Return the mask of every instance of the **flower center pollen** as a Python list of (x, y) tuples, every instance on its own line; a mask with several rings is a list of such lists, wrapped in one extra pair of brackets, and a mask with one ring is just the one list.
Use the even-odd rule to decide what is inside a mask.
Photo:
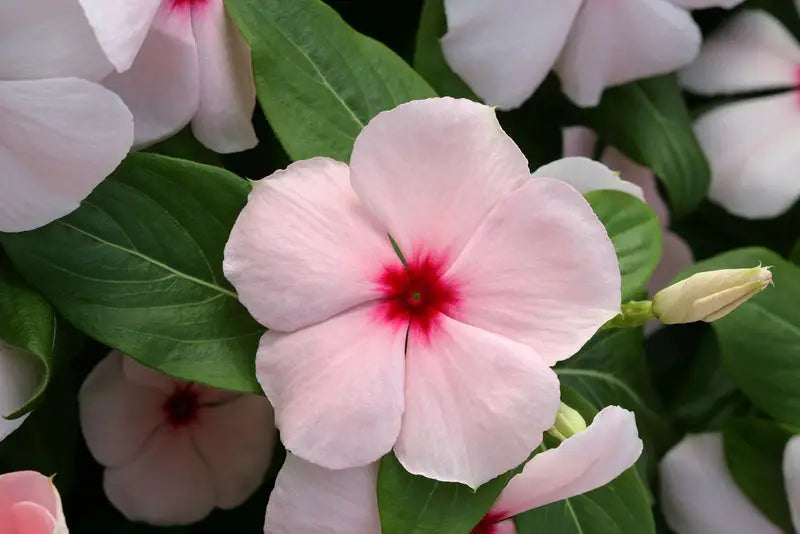
[(180, 387), (177, 387), (170, 397), (164, 403), (163, 408), (171, 425), (176, 428), (190, 424), (197, 419), (200, 405), (197, 393), (192, 388), (192, 384)]

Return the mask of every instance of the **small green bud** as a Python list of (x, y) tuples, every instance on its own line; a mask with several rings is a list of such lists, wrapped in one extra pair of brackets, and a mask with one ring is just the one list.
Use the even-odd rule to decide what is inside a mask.
[(585, 421), (578, 411), (561, 402), (554, 426), (549, 429), (548, 433), (561, 441), (563, 441), (576, 434), (585, 430), (587, 426)]

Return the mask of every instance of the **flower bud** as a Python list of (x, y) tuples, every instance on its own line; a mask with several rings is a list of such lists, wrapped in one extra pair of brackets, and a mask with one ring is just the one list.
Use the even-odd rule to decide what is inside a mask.
[(562, 402), (559, 408), (554, 426), (549, 429), (548, 433), (562, 441), (586, 429), (587, 425), (580, 413)]
[(698, 321), (710, 322), (721, 318), (758, 293), (771, 283), (772, 275), (768, 267), (760, 266), (748, 269), (728, 269), (697, 273), (658, 292), (654, 297), (652, 309), (654, 316), (666, 324), (688, 323)]

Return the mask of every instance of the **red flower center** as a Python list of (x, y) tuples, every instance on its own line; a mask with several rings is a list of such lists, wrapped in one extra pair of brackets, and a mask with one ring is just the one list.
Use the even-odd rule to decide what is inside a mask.
[(200, 405), (197, 393), (192, 388), (192, 384), (181, 387), (177, 387), (170, 397), (164, 403), (163, 408), (171, 425), (176, 428), (190, 424), (197, 419)]
[(483, 517), (481, 521), (470, 532), (470, 534), (493, 534), (499, 531), (497, 524), (500, 516), (490, 513)]
[(192, 7), (198, 7), (206, 3), (209, 0), (171, 0), (171, 10), (175, 10), (188, 9)]
[(423, 255), (415, 258), (406, 265), (386, 267), (380, 279), (384, 298), (382, 310), (384, 320), (397, 325), (407, 324), (409, 329), (416, 330), (427, 336), (440, 318), (440, 313), (445, 313), (458, 302), (459, 298), (457, 289), (452, 282), (443, 279), (444, 262), (430, 255)]

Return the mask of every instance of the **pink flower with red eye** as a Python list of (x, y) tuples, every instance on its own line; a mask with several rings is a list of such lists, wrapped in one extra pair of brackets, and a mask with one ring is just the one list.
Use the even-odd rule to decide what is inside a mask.
[(542, 440), (542, 432), (552, 425), (559, 406), (559, 383), (550, 366), (574, 354), (620, 307), (620, 275), (614, 249), (601, 223), (575, 188), (554, 179), (531, 180), (526, 158), (499, 126), (493, 109), (471, 101), (442, 98), (410, 102), (375, 117), (357, 137), (349, 166), (323, 157), (298, 162), (255, 185), (226, 245), (224, 270), (253, 316), (270, 329), (261, 340), (257, 358), (257, 377), (276, 411), (277, 425), (287, 449), (309, 461), (334, 470), (366, 465), (393, 449), (407, 470), (431, 478), (477, 486), (522, 463)]
[(271, 460), (275, 438), (272, 410), (267, 401), (261, 396), (235, 394), (169, 378), (139, 364), (115, 350), (96, 366), (84, 383), (79, 394), (81, 427), (92, 456), (105, 467), (104, 486), (107, 497), (128, 519), (159, 525), (188, 524), (202, 519), (215, 507), (229, 509), (241, 505), (261, 484)]
[(61, 499), (51, 479), (37, 472), (31, 471), (21, 471), (0, 475), (0, 524), (3, 534), (69, 534), (62, 510)]
[(227, 17), (222, 0), (127, 0), (123, 2), (109, 2), (105, 0), (79, 0), (99, 43), (116, 72), (105, 78), (104, 84), (120, 95), (134, 115), (135, 141), (138, 146), (149, 144), (172, 135), (191, 122), (192, 130), (199, 141), (209, 148), (220, 153), (235, 152), (254, 147), (257, 141), (251, 122), (255, 101), (255, 91), (249, 49), (231, 20)]

